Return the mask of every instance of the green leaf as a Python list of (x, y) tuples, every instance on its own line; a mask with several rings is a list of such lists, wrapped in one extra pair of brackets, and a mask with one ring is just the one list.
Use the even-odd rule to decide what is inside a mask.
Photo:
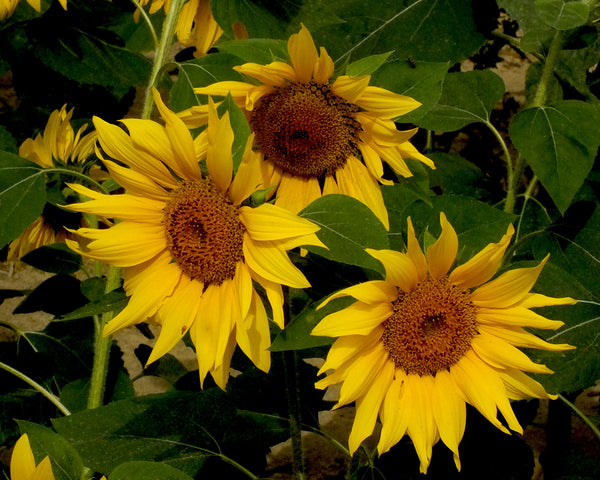
[(474, 53), (485, 41), (483, 36), (478, 30), (474, 20), (470, 0), (455, 0), (451, 2), (434, 0), (343, 0), (336, 2), (330, 2), (327, 6), (335, 17), (341, 19), (344, 23), (313, 27), (313, 22), (318, 25), (317, 20), (312, 17), (299, 17), (307, 26), (319, 42), (326, 47), (336, 63), (341, 63), (348, 57), (357, 58), (394, 51), (394, 57), (403, 60), (410, 58), (419, 61), (444, 62), (448, 61), (453, 62), (461, 61)]
[(413, 123), (424, 116), (428, 111), (438, 103), (442, 94), (442, 89), (449, 65), (449, 62), (417, 62), (411, 63), (406, 60), (397, 60), (385, 64), (376, 71), (372, 77), (371, 84), (385, 88), (399, 94), (408, 96), (420, 102), (422, 106), (398, 118), (397, 121), (405, 123)]
[(47, 66), (67, 77), (80, 83), (98, 85), (106, 87), (128, 87), (144, 85), (150, 76), (151, 66), (150, 62), (143, 56), (111, 43), (89, 32), (68, 28), (58, 37), (55, 32), (47, 35), (40, 35), (35, 45), (35, 53), (42, 62)]
[[(0, 150), (8, 152), (14, 154), (18, 154), (18, 149), (16, 140), (8, 130), (4, 126), (0, 125)], [(1, 58), (0, 61), (1, 64)]]
[(22, 433), (28, 435), (31, 447), (37, 463), (41, 462), (44, 457), (49, 456), (52, 462), (52, 469), (56, 480), (79, 480), (83, 478), (84, 464), (74, 448), (64, 437), (43, 426), (31, 422), (20, 420), (16, 420)]
[(509, 132), (512, 141), (531, 167), (561, 212), (564, 213), (590, 171), (600, 143), (600, 132), (596, 127), (600, 121), (600, 114), (593, 106), (577, 100), (567, 100), (548, 106), (530, 108), (518, 113), (510, 123)]
[(69, 274), (74, 273), (80, 269), (82, 264), (80, 256), (69, 249), (65, 244), (59, 243), (40, 247), (23, 256), (21, 260), (26, 263), (40, 270), (52, 273), (60, 273)]
[(311, 221), (322, 228), (316, 233), (320, 240), (327, 246), (328, 250), (321, 247), (307, 246), (306, 249), (325, 258), (339, 262), (368, 268), (384, 274), (383, 266), (375, 259), (365, 252), (365, 248), (372, 248), (383, 249), (388, 247), (387, 233), (383, 225), (368, 207), (359, 201), (349, 196), (336, 194), (321, 197), (302, 210), (299, 215)]
[[(506, 232), (508, 225), (516, 219), (516, 215), (508, 214), (496, 208), (472, 198), (458, 195), (442, 195), (431, 197), (431, 206), (421, 201), (412, 203), (408, 208), (396, 210), (390, 210), (390, 223), (395, 227), (390, 229), (390, 235), (404, 237), (406, 233), (407, 217), (411, 217), (417, 237), (422, 239), (429, 235), (437, 239), (441, 231), (439, 224), (440, 212), (444, 213), (456, 231), (459, 241), (459, 249), (457, 255), (457, 264), (462, 264), (473, 256), (490, 243), (498, 242)], [(386, 197), (393, 193), (393, 188), (386, 192)], [(394, 240), (395, 245), (400, 244), (400, 240)], [(421, 240), (421, 245), (425, 244)]]
[(183, 472), (163, 463), (144, 461), (125, 462), (115, 468), (109, 475), (108, 480), (193, 480), (193, 478)]
[(189, 392), (177, 392), (139, 397), (118, 401), (96, 409), (79, 412), (67, 417), (53, 419), (53, 425), (57, 431), (70, 441), (82, 457), (86, 466), (107, 475), (122, 463), (133, 461), (159, 461), (192, 476), (196, 475), (207, 458), (218, 453), (224, 433), (235, 418), (235, 410), (223, 391), (214, 388), (209, 390)]
[(128, 298), (122, 290), (114, 290), (104, 295), (99, 299), (91, 302), (58, 318), (58, 320), (63, 321), (72, 320), (82, 318), (90, 317), (111, 311), (115, 313), (115, 314), (121, 311), (128, 303)]
[[(230, 116), (230, 123), (234, 134), (234, 138), (232, 146), (233, 166), (236, 171), (242, 159), (242, 157), (246, 146), (247, 140), (251, 133), (251, 130), (245, 115), (240, 108), (235, 103), (231, 95), (228, 95), (220, 107), (227, 110)], [(219, 109), (219, 114), (222, 115), (221, 109)]]
[(469, 124), (478, 122), (489, 123), (489, 117), (493, 108), (501, 99), (505, 91), (505, 86), (501, 77), (489, 70), (480, 71), (460, 72), (450, 73), (446, 76), (440, 100), (425, 116), (415, 122), (419, 126), (427, 129), (445, 132), (458, 130)]
[(440, 152), (433, 152), (427, 156), (435, 163), (436, 169), (431, 171), (430, 176), (430, 184), (432, 188), (436, 187), (440, 189), (441, 193), (471, 196), (476, 197), (481, 188), (478, 184), (482, 181), (484, 177), (483, 173), (476, 165), (469, 161), (458, 155)]
[(206, 96), (197, 95), (193, 92), (193, 88), (205, 86), (219, 81), (232, 80), (242, 81), (244, 78), (231, 67), (244, 63), (239, 57), (224, 53), (216, 53), (208, 55), (183, 63), (178, 64), (179, 74), (176, 82), (170, 92), (170, 107), (173, 111), (178, 112), (188, 108), (207, 103)]
[(0, 232), (0, 245), (4, 245), (18, 237), (42, 212), (46, 199), (46, 187), (41, 168), (37, 165), (13, 154), (0, 151), (0, 224), (2, 228)]
[(347, 66), (345, 74), (351, 76), (356, 76), (371, 75), (381, 67), (386, 61), (392, 52), (386, 52), (386, 53), (365, 57), (353, 62)]
[(251, 38), (242, 40), (235, 40), (219, 43), (219, 52), (238, 57), (245, 62), (257, 63), (265, 65), (275, 61), (289, 62), (289, 58), (288, 54), (286, 41), (269, 38)]
[(309, 333), (325, 316), (345, 308), (356, 301), (349, 296), (339, 299), (335, 299), (322, 308), (317, 309), (319, 303), (308, 306), (289, 323), (279, 334), (273, 341), (270, 350), (274, 352), (293, 350), (300, 350), (319, 346), (330, 345), (336, 339), (329, 337), (317, 336), (313, 336)]
[(535, 5), (537, 12), (542, 20), (550, 26), (558, 30), (568, 30), (582, 25), (586, 23), (588, 19), (590, 11), (590, 7), (586, 2), (582, 1), (548, 0), (536, 0)]
[(286, 18), (286, 4), (281, 5), (277, 3), (271, 4), (269, 8), (261, 2), (256, 1), (232, 0), (222, 0), (211, 4), (211, 9), (214, 17), (217, 22), (231, 38), (234, 34), (233, 29), (234, 24), (242, 24), (245, 28), (250, 38), (281, 38), (284, 34), (284, 23), (280, 20)]

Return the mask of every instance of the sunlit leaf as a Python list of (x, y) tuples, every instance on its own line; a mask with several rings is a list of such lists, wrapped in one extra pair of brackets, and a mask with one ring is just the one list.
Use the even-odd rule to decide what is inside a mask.
[(193, 478), (179, 470), (163, 463), (157, 462), (141, 461), (125, 462), (117, 467), (109, 474), (109, 480), (146, 480), (150, 479), (173, 480), (193, 480)]
[(487, 123), (491, 112), (494, 107), (501, 99), (505, 91), (505, 86), (501, 77), (490, 70), (482, 71), (458, 72), (448, 74), (445, 79), (441, 97), (438, 102), (426, 115), (415, 122), (418, 126), (432, 130), (445, 132), (458, 130), (469, 124), (479, 122)]
[(368, 75), (372, 74), (380, 68), (386, 61), (392, 52), (386, 52), (386, 53), (365, 57), (353, 62), (346, 67), (345, 75), (356, 76)]
[(31, 447), (36, 459), (36, 463), (39, 463), (45, 456), (49, 456), (52, 462), (54, 476), (56, 480), (81, 480), (84, 470), (84, 464), (74, 448), (64, 437), (43, 426), (30, 422), (22, 420), (16, 420), (22, 433), (27, 433)]
[(233, 40), (226, 42), (220, 42), (218, 47), (220, 52), (238, 57), (245, 62), (249, 62), (263, 64), (268, 64), (275, 61), (289, 61), (286, 41), (269, 38), (250, 38), (242, 40)]
[(581, 1), (549, 0), (536, 0), (535, 5), (537, 12), (542, 20), (550, 26), (558, 30), (568, 30), (582, 25), (586, 23), (590, 12), (590, 8), (587, 2)]
[(174, 111), (178, 112), (193, 106), (207, 103), (206, 96), (203, 98), (193, 92), (193, 88), (205, 86), (219, 81), (232, 80), (243, 81), (243, 77), (231, 67), (244, 63), (240, 58), (233, 55), (222, 53), (217, 53), (208, 55), (183, 63), (178, 64), (179, 74), (176, 82), (171, 90), (170, 108)]
[(423, 117), (431, 108), (437, 104), (441, 97), (444, 80), (449, 66), (448, 62), (413, 62), (403, 59), (389, 62), (381, 66), (373, 75), (371, 84), (385, 88), (396, 93), (408, 96), (420, 102), (422, 106), (398, 118), (397, 121), (404, 123), (412, 123)]
[(39, 166), (22, 158), (7, 152), (0, 151), (0, 226), (0, 245), (4, 245), (16, 238), (41, 214), (46, 200), (46, 194), (45, 181)]
[(388, 248), (387, 233), (383, 225), (368, 207), (359, 201), (349, 196), (336, 194), (324, 196), (316, 200), (300, 212), (300, 216), (308, 219), (321, 228), (317, 233), (318, 238), (329, 248), (309, 246), (306, 249), (328, 259), (348, 264), (369, 268), (384, 274), (383, 266), (376, 260), (365, 252), (365, 248)]
[(318, 309), (318, 303), (308, 306), (285, 327), (273, 341), (270, 350), (275, 351), (298, 350), (331, 344), (336, 339), (328, 337), (309, 335), (312, 330), (326, 315), (342, 309), (354, 303), (355, 299), (348, 297), (332, 300), (325, 307)]
[(590, 171), (600, 143), (600, 132), (597, 128), (600, 118), (600, 114), (593, 106), (577, 100), (568, 100), (551, 105), (525, 109), (515, 116), (509, 127), (510, 137), (552, 198), (559, 210), (564, 213)]

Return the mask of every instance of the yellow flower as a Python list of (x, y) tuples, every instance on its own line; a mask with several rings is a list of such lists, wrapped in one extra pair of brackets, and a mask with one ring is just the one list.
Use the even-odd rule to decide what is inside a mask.
[[(0, 21), (5, 19), (11, 16), (19, 3), (20, 0), (0, 0)], [(41, 0), (27, 0), (27, 3), (38, 12), (42, 11), (41, 10)], [(65, 11), (67, 8), (67, 0), (58, 0)]]
[[(164, 127), (150, 120), (127, 119), (122, 121), (130, 133), (96, 118), (95, 123), (101, 147), (107, 155), (125, 164), (129, 169), (109, 160), (103, 161), (113, 177), (128, 193), (117, 195), (104, 195), (74, 184), (72, 189), (94, 200), (68, 206), (72, 209), (122, 220), (109, 229), (79, 229), (80, 245), (68, 240), (69, 247), (89, 257), (124, 268), (124, 287), (130, 299), (125, 309), (105, 326), (105, 335), (152, 318), (162, 327), (148, 362), (154, 361), (169, 351), (188, 331), (196, 348), (201, 382), (209, 372), (222, 389), (228, 380), (230, 362), (236, 343), (258, 368), (267, 371), (270, 366), (270, 339), (267, 312), (252, 282), (262, 285), (270, 304), (274, 321), (283, 328), (283, 285), (301, 289), (310, 286), (303, 274), (289, 260), (286, 251), (302, 245), (322, 245), (314, 233), (320, 228), (310, 222), (269, 203), (253, 208), (240, 204), (260, 186), (260, 175), (257, 155), (252, 151), (250, 138), (236, 175), (232, 180), (233, 162), (231, 151), (233, 136), (228, 113), (219, 119), (214, 105), (210, 104), (208, 128), (194, 141), (183, 122), (165, 106), (155, 90), (155, 101), (165, 122)], [(205, 158), (209, 176), (202, 176), (198, 160)]]
[(409, 218), (407, 249), (406, 253), (389, 250), (366, 250), (385, 266), (385, 280), (370, 281), (341, 290), (327, 299), (349, 296), (358, 300), (347, 308), (327, 316), (314, 329), (312, 334), (337, 337), (320, 372), (335, 371), (315, 384), (320, 389), (342, 382), (340, 397), (336, 407), (356, 401), (356, 415), (349, 439), (350, 452), (354, 452), (373, 431), (378, 414), (382, 424), (378, 447), (379, 454), (386, 452), (406, 434), (411, 437), (420, 461), (420, 471), (425, 474), (430, 462), (433, 446), (440, 438), (453, 453), (456, 466), (460, 469), (458, 447), (464, 433), (467, 402), (504, 433), (510, 432), (497, 418), (498, 410), (511, 430), (522, 433), (522, 429), (514, 414), (509, 400), (529, 398), (556, 398), (523, 372), (552, 373), (546, 366), (534, 363), (517, 346), (557, 351), (573, 348), (565, 344), (550, 344), (522, 328), (557, 329), (563, 322), (549, 320), (533, 312), (530, 308), (575, 303), (572, 298), (553, 298), (530, 292), (547, 260), (535, 267), (510, 270), (493, 279), (514, 232), (512, 225), (498, 243), (490, 244), (471, 259), (448, 273), (455, 260), (458, 247), (457, 235), (445, 216), (441, 214), (442, 234), (423, 254)]
[[(185, 47), (195, 47), (194, 56), (198, 57), (207, 53), (220, 37), (224, 33), (215, 20), (210, 9), (210, 0), (188, 0), (183, 6), (179, 15), (176, 26), (176, 32), (177, 38), (180, 44)], [(152, 0), (149, 11), (152, 14), (164, 7), (164, 11), (168, 12), (170, 5), (170, 0)], [(150, 0), (140, 0), (139, 3), (142, 7), (148, 4)], [(137, 9), (134, 15), (136, 21), (140, 18)]]
[(34, 457), (27, 434), (23, 434), (16, 443), (13, 450), (10, 466), (10, 476), (11, 480), (55, 480), (52, 470), (50, 458), (47, 456), (36, 466)]
[[(73, 113), (73, 109), (67, 112), (65, 104), (60, 110), (54, 110), (50, 115), (43, 134), (38, 134), (35, 139), (29, 138), (22, 143), (19, 150), (19, 155), (45, 168), (62, 167), (82, 169), (84, 161), (93, 153), (96, 137), (95, 131), (81, 137), (88, 125), (84, 125), (75, 133), (70, 123)], [(10, 243), (7, 258), (8, 262), (18, 260), (31, 251), (42, 246), (64, 241), (66, 233), (63, 229), (64, 216), (58, 208), (47, 205), (42, 215), (35, 220), (19, 237)]]
[[(382, 158), (401, 176), (412, 176), (403, 158), (409, 157), (417, 159), (433, 168), (433, 162), (418, 152), (408, 140), (415, 134), (417, 129), (398, 132), (392, 119), (417, 108), (420, 103), (411, 98), (369, 84), (370, 76), (339, 76), (331, 83), (335, 64), (323, 47), (318, 51), (309, 32), (303, 25), (299, 33), (291, 35), (288, 41), (288, 50), (292, 65), (278, 61), (265, 65), (247, 63), (234, 68), (239, 72), (260, 81), (259, 85), (235, 81), (226, 81), (195, 89), (195, 93), (219, 96), (230, 94), (239, 106), (245, 110), (256, 137), (255, 144), (269, 167), (267, 178), (268, 185), (277, 187), (275, 203), (296, 213), (323, 194), (340, 193), (349, 195), (368, 205), (388, 229), (388, 217), (378, 182), (386, 184), (392, 182), (383, 178)], [(182, 112), (182, 118), (193, 118), (192, 111)]]

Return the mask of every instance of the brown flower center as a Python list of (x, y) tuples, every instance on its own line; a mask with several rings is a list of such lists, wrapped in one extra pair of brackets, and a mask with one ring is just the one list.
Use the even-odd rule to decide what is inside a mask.
[(273, 93), (263, 96), (251, 116), (251, 126), (256, 135), (256, 143), (264, 153), (265, 158), (292, 175), (310, 178), (334, 173), (337, 168), (342, 167), (349, 156), (358, 154), (358, 144), (361, 125), (355, 118), (355, 113), (359, 111), (359, 107), (346, 101), (332, 92), (329, 84), (311, 83), (292, 83), (283, 88), (277, 88)]
[(435, 375), (439, 370), (447, 369), (459, 361), (470, 347), (472, 340), (477, 333), (476, 308), (470, 300), (470, 295), (468, 291), (451, 284), (445, 278), (440, 280), (428, 279), (422, 282), (413, 290), (407, 293), (401, 293), (393, 303), (393, 313), (384, 323), (383, 343), (395, 365), (410, 374), (425, 375)]
[(164, 223), (168, 247), (174, 259), (183, 272), (193, 279), (203, 282), (205, 285), (212, 284), (220, 285), (224, 281), (234, 277), (238, 262), (243, 261), (243, 236), (245, 229), (239, 218), (237, 208), (228, 201), (224, 195), (210, 179), (204, 179), (182, 183), (181, 187), (174, 191), (164, 210)]

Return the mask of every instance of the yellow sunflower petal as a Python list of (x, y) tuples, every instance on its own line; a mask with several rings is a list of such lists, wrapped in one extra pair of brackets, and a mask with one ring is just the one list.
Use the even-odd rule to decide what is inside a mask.
[(229, 112), (225, 112), (223, 116), (219, 118), (213, 103), (209, 100), (209, 123), (207, 128), (208, 144), (206, 163), (210, 177), (222, 192), (226, 192), (232, 180), (233, 170), (233, 164), (232, 147), (234, 139), (234, 134), (230, 123)]
[(535, 267), (514, 269), (506, 272), (495, 279), (477, 288), (471, 295), (472, 302), (479, 307), (505, 308), (515, 305), (523, 299), (536, 282), (541, 271), (548, 259), (548, 255), (539, 265)]
[(375, 305), (365, 303), (358, 301), (337, 312), (328, 315), (320, 321), (318, 325), (313, 328), (311, 335), (337, 337), (347, 335), (367, 335), (388, 318), (392, 313), (392, 305), (388, 303), (382, 303)]
[(340, 193), (348, 195), (360, 201), (370, 208), (388, 231), (389, 229), (389, 222), (387, 209), (385, 206), (380, 188), (376, 179), (372, 176), (364, 165), (356, 157), (352, 156), (347, 159), (344, 166), (336, 170), (336, 178)]
[(260, 284), (266, 292), (267, 298), (271, 307), (273, 319), (274, 323), (283, 330), (285, 321), (283, 308), (284, 302), (283, 290), (281, 284), (277, 282), (270, 281), (254, 272), (250, 271), (252, 278)]
[(418, 282), (420, 282), (426, 279), (428, 270), (427, 260), (416, 237), (415, 231), (410, 216), (407, 219), (407, 250), (406, 254), (415, 266)]
[[(176, 166), (176, 162), (169, 138), (164, 127), (160, 124), (151, 120), (132, 118), (120, 120), (129, 132), (131, 138), (136, 147), (147, 152), (155, 158), (160, 159), (172, 168)], [(181, 171), (177, 173), (181, 176)]]
[(103, 149), (110, 157), (121, 161), (135, 170), (148, 176), (159, 184), (171, 188), (175, 188), (177, 184), (175, 180), (167, 168), (160, 160), (145, 152), (138, 149), (134, 144), (130, 137), (119, 127), (108, 123), (95, 116), (93, 120), (98, 136), (99, 142)]
[(417, 269), (407, 254), (392, 250), (382, 250), (366, 249), (365, 251), (383, 264), (386, 272), (386, 281), (398, 287), (405, 292), (409, 292), (415, 288), (419, 280)]
[(510, 433), (500, 422), (497, 418), (497, 407), (496, 403), (497, 397), (504, 395), (503, 388), (499, 389), (497, 385), (499, 380), (497, 375), (490, 367), (485, 365), (482, 361), (477, 359), (473, 360), (471, 355), (467, 352), (460, 361), (453, 365), (450, 369), (450, 373), (455, 383), (470, 404), (476, 408), (488, 421), (505, 433)]
[(208, 300), (207, 296), (212, 297), (220, 292), (214, 288), (205, 290), (201, 303), (198, 316), (194, 321), (190, 329), (190, 337), (194, 345), (199, 369), (199, 375), (201, 387), (207, 374), (213, 369), (215, 361), (215, 356), (217, 340), (217, 319), (220, 312), (211, 309), (218, 308), (217, 302)]
[(413, 176), (397, 146), (393, 147), (387, 147), (371, 142), (370, 144), (373, 149), (394, 171), (396, 173), (406, 178)]
[(508, 328), (500, 326), (483, 325), (479, 325), (479, 330), (492, 336), (500, 338), (514, 346), (528, 348), (534, 348), (552, 351), (562, 351), (576, 348), (575, 347), (567, 344), (554, 344), (547, 342), (540, 338), (528, 332), (521, 328)]
[(145, 262), (166, 249), (166, 239), (163, 225), (148, 224), (129, 222), (121, 222), (105, 230), (82, 228), (75, 233), (92, 241), (78, 251), (84, 255), (118, 267), (127, 267)]
[(164, 214), (163, 210), (165, 203), (161, 201), (146, 198), (127, 194), (111, 195), (104, 195), (76, 184), (69, 184), (70, 188), (81, 195), (88, 196), (95, 199), (91, 201), (66, 205), (65, 208), (98, 215), (125, 220), (137, 221), (147, 223), (160, 224), (164, 218)]
[(346, 375), (342, 384), (338, 401), (336, 407), (348, 404), (365, 395), (374, 385), (378, 380), (381, 373), (386, 363), (389, 363), (387, 352), (381, 343), (376, 343), (373, 348), (362, 352), (359, 355), (347, 368)]
[(394, 366), (392, 362), (386, 362), (371, 386), (367, 391), (365, 395), (356, 400), (356, 412), (348, 442), (351, 454), (356, 451), (364, 439), (372, 434), (383, 400), (394, 377)]
[(288, 52), (296, 74), (294, 81), (302, 83), (307, 83), (311, 81), (316, 66), (319, 60), (317, 50), (311, 35), (307, 28), (302, 23), (300, 31), (296, 34), (291, 35), (288, 41)]
[(413, 410), (412, 398), (403, 386), (406, 375), (397, 371), (396, 376), (390, 385), (382, 404), (380, 415), (382, 427), (377, 448), (380, 455), (386, 452), (393, 446), (399, 442), (406, 432), (410, 415)]
[(107, 168), (111, 177), (129, 193), (151, 199), (167, 200), (169, 194), (153, 180), (145, 175), (132, 169), (121, 166), (108, 160), (102, 160)]
[(28, 480), (34, 472), (36, 466), (34, 457), (27, 434), (23, 434), (17, 441), (14, 447), (11, 459), (10, 468), (11, 480)]
[(262, 65), (254, 63), (247, 63), (233, 68), (240, 73), (253, 77), (262, 83), (278, 87), (285, 87), (288, 81), (293, 81), (296, 76), (295, 69), (286, 63), (277, 61), (266, 65)]
[(245, 82), (235, 81), (220, 81), (204, 87), (198, 87), (193, 89), (194, 93), (212, 96), (219, 96), (226, 97), (229, 93), (239, 106), (244, 106), (246, 99), (257, 86)]
[(549, 306), (566, 305), (570, 305), (577, 304), (578, 300), (568, 297), (551, 297), (540, 294), (534, 293), (528, 293), (518, 305), (520, 307), (529, 308), (533, 308)]
[(157, 360), (170, 351), (183, 337), (189, 329), (197, 315), (199, 308), (203, 290), (203, 285), (199, 282), (191, 280), (184, 276), (181, 277), (182, 282), (175, 289), (173, 295), (166, 299), (158, 314), (161, 325), (161, 330), (150, 355), (147, 361), (147, 365)]
[(255, 191), (265, 187), (265, 180), (261, 166), (262, 160), (262, 155), (252, 150), (254, 142), (254, 134), (251, 134), (248, 139), (242, 159), (235, 175), (229, 187), (228, 196), (234, 205), (239, 205)]
[(466, 289), (481, 285), (491, 279), (499, 267), (505, 252), (511, 240), (515, 230), (511, 223), (508, 228), (506, 233), (499, 242), (490, 244), (465, 263), (455, 268), (449, 275), (448, 280), (452, 283)]
[(417, 133), (418, 128), (414, 128), (410, 130), (401, 131), (397, 130), (393, 121), (384, 119), (370, 112), (358, 112), (355, 117), (361, 124), (364, 131), (368, 133), (371, 141), (376, 143), (381, 146), (385, 146), (389, 147), (398, 145), (406, 142)]
[(493, 336), (481, 331), (478, 335), (474, 337), (471, 343), (472, 348), (480, 358), (495, 368), (514, 368), (535, 373), (554, 373), (549, 368), (544, 365), (533, 363), (527, 355), (515, 347), (497, 337)]
[(408, 395), (414, 395), (413, 409), (408, 421), (407, 432), (412, 441), (420, 461), (420, 472), (424, 474), (426, 473), (431, 460), (433, 444), (437, 441), (438, 433), (432, 411), (432, 397), (431, 392), (434, 387), (433, 382), (433, 377), (427, 375), (423, 376), (415, 375), (407, 375), (404, 385)]
[(391, 303), (398, 297), (398, 292), (397, 287), (388, 281), (374, 280), (351, 286), (343, 289), (331, 295), (317, 307), (322, 308), (332, 300), (346, 296), (350, 296), (364, 303), (373, 305), (386, 302)]
[(239, 302), (239, 309), (241, 318), (244, 318), (248, 313), (250, 309), (253, 295), (254, 295), (254, 291), (251, 274), (249, 268), (243, 262), (239, 262), (237, 266), (236, 273), (234, 278), (235, 284), (235, 289)]
[(255, 242), (246, 231), (244, 234), (243, 251), (246, 263), (251, 270), (267, 280), (296, 288), (306, 288), (310, 286), (304, 275), (297, 267), (293, 265), (286, 252), (275, 245), (271, 242)]
[(103, 330), (103, 335), (108, 336), (121, 329), (144, 321), (155, 314), (162, 305), (165, 299), (170, 296), (180, 280), (181, 272), (175, 264), (169, 262), (168, 256), (163, 255), (146, 267), (136, 283), (134, 291), (130, 291), (126, 285), (126, 290), (130, 297), (128, 304), (117, 316), (107, 323)]
[(326, 175), (325, 177), (323, 189), (322, 195), (334, 194), (338, 194), (340, 193), (339, 188), (335, 179), (334, 176), (330, 175)]
[(281, 178), (277, 193), (275, 204), (280, 207), (295, 213), (299, 212), (313, 201), (321, 197), (321, 189), (317, 178), (303, 178), (284, 173)]
[(35, 470), (28, 480), (53, 480), (55, 479), (52, 468), (50, 457), (46, 456), (37, 466)]
[(440, 222), (442, 229), (440, 236), (437, 241), (428, 248), (426, 253), (430, 272), (433, 279), (438, 280), (444, 277), (454, 262), (458, 249), (458, 238), (454, 229), (447, 219), (444, 213), (440, 212)]
[(320, 53), (319, 58), (316, 65), (315, 64), (313, 79), (315, 82), (324, 84), (328, 82), (334, 71), (334, 63), (324, 47), (320, 47)]
[(556, 330), (564, 325), (564, 321), (550, 320), (528, 309), (521, 306), (507, 308), (491, 308), (479, 307), (477, 310), (477, 319), (479, 323), (486, 325), (505, 325), (509, 327), (527, 327)]
[(236, 327), (236, 340), (241, 349), (256, 366), (261, 370), (265, 372), (269, 372), (271, 360), (270, 353), (268, 349), (271, 345), (270, 334), (267, 315), (262, 301), (256, 292), (253, 292), (251, 305), (248, 313)]
[(360, 142), (358, 146), (361, 153), (363, 159), (367, 168), (373, 177), (377, 179), (378, 182), (385, 184), (392, 184), (393, 182), (386, 180), (382, 178), (384, 172), (383, 168), (383, 164), (380, 157), (374, 149), (366, 142)]
[(528, 376), (528, 375), (521, 371), (516, 369), (498, 370), (498, 374), (504, 383), (506, 387), (509, 398), (516, 400), (521, 400), (531, 398), (552, 399), (556, 399), (556, 395), (551, 395), (547, 393), (542, 385)]
[(231, 335), (225, 349), (220, 365), (212, 369), (210, 373), (218, 387), (222, 389), (220, 390), (226, 391), (226, 386), (229, 378), (230, 372), (230, 366), (233, 354), (235, 350), (236, 345), (236, 341), (235, 336)]
[(184, 110), (177, 113), (178, 116), (184, 123), (189, 129), (199, 128), (207, 124), (208, 120), (208, 103), (203, 105), (196, 105)]
[(430, 159), (421, 153), (409, 142), (403, 142), (403, 143), (395, 147), (403, 158), (411, 158), (417, 160), (433, 169), (436, 169), (434, 162)]
[(398, 94), (382, 88), (373, 86), (367, 86), (357, 99), (353, 102), (368, 111), (377, 113), (381, 118), (388, 119), (392, 119), (410, 112), (420, 106), (421, 103), (410, 97)]
[(370, 79), (369, 75), (358, 77), (341, 75), (336, 78), (335, 82), (331, 85), (331, 89), (337, 96), (341, 97), (350, 103), (355, 103), (356, 99), (363, 94), (369, 83)]
[(240, 208), (239, 213), (240, 218), (251, 238), (257, 241), (274, 241), (314, 233), (319, 230), (318, 226), (308, 220), (298, 216), (284, 209), (268, 203), (264, 203), (255, 208), (252, 208), (244, 206)]
[(165, 122), (165, 128), (173, 153), (174, 164), (170, 165), (180, 177), (188, 179), (201, 178), (201, 173), (200, 168), (196, 159), (194, 143), (190, 133), (188, 129), (180, 118), (165, 105), (157, 89), (153, 87), (153, 97), (156, 105), (161, 115)]
[(324, 373), (331, 369), (338, 369), (345, 363), (361, 352), (372, 348), (375, 344), (381, 340), (381, 336), (384, 328), (380, 326), (375, 328), (372, 332), (367, 335), (353, 335), (343, 336), (337, 339), (330, 348), (325, 361), (318, 372), (319, 375)]
[(461, 467), (458, 447), (463, 436), (466, 424), (466, 406), (464, 401), (458, 393), (457, 388), (450, 374), (447, 370), (440, 370), (434, 378), (432, 393), (432, 400), (433, 414), (441, 439), (444, 443), (453, 453), (455, 463), (459, 472)]

